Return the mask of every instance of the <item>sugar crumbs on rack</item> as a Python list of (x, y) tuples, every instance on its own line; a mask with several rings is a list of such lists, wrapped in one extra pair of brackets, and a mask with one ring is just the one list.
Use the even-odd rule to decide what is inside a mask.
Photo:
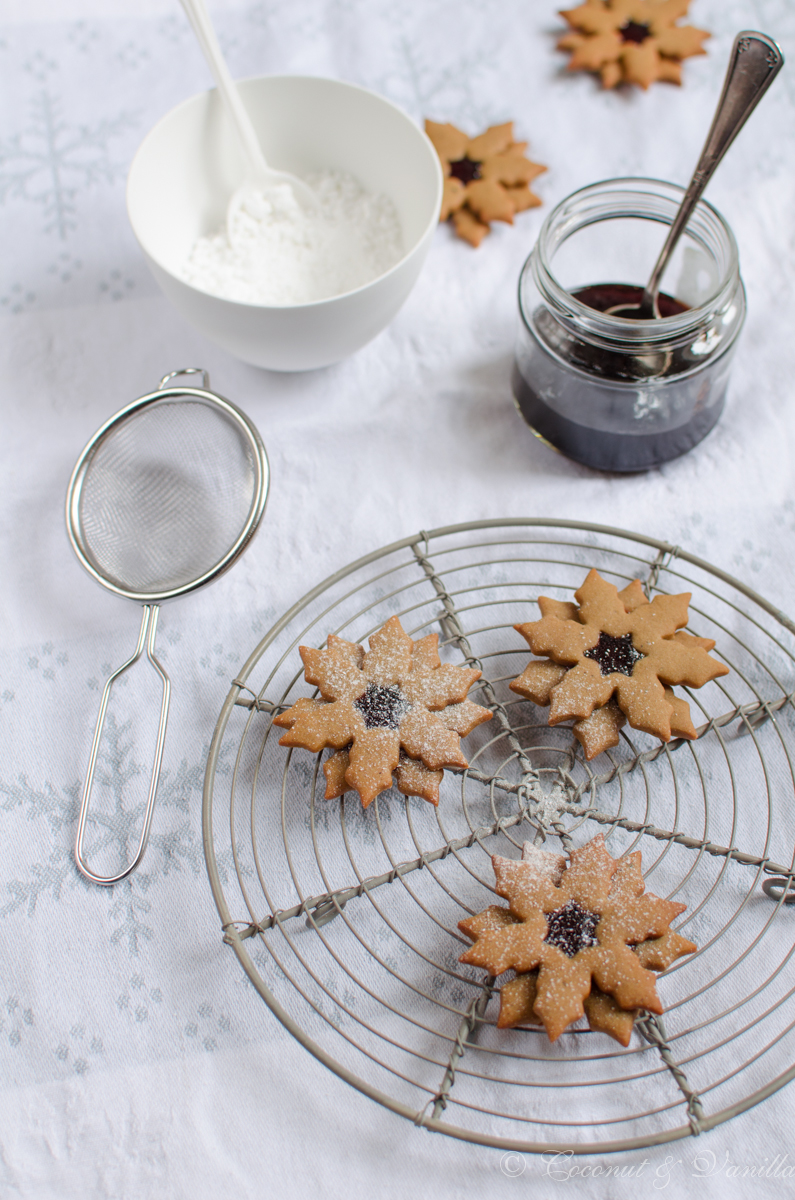
[(183, 270), (184, 280), (201, 290), (238, 302), (282, 306), (310, 303), (352, 291), (385, 273), (404, 256), (402, 235), (395, 207), (387, 196), (368, 193), (351, 174), (326, 170), (304, 177), (319, 198), (317, 212), (304, 211), (288, 184), (278, 184), (248, 197), (234, 215), (231, 229), (198, 239)]

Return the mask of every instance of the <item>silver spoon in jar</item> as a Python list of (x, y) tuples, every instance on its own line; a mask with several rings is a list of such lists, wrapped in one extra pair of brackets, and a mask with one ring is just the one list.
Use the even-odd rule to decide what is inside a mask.
[(676, 245), (706, 187), (726, 152), (784, 63), (783, 55), (774, 41), (765, 34), (745, 30), (736, 36), (722, 92), (708, 136), (695, 170), (654, 268), (638, 303), (616, 305), (606, 310), (608, 315), (640, 320), (660, 319), (658, 302), (660, 282)]
[(318, 197), (311, 187), (293, 174), (270, 167), (265, 160), (257, 134), (228, 68), (207, 11), (205, 0), (180, 0), (190, 22), (217, 86), (219, 94), (224, 102), (238, 134), (247, 164), (247, 177), (230, 198), (227, 208), (227, 231), (232, 241), (237, 215), (241, 209), (251, 205), (258, 206), (261, 202), (259, 198), (275, 187), (288, 184), (300, 205), (309, 213), (317, 213), (319, 206)]

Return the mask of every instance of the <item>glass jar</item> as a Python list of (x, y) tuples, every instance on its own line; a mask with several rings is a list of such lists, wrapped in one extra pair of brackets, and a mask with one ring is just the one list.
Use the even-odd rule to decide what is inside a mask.
[(652, 179), (629, 178), (603, 181), (572, 194), (549, 214), (519, 278), (520, 324), (513, 375), (513, 392), (518, 409), (538, 437), (568, 456), (591, 467), (611, 471), (637, 471), (652, 467), (687, 452), (711, 430), (723, 410), (731, 357), (746, 311), (734, 234), (710, 204), (700, 201), (679, 241), (662, 281), (659, 320), (640, 320), (599, 310), (640, 298), (664, 240), (685, 191), (677, 185)]

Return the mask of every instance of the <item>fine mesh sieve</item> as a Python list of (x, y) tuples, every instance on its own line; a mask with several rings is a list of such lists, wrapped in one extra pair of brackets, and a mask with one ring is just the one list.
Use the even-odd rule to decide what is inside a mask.
[[(159, 603), (205, 585), (231, 566), (243, 552), (259, 526), (266, 503), (269, 479), (268, 461), (260, 435), (245, 414), (227, 400), (209, 390), (209, 375), (195, 367), (165, 375), (157, 391), (138, 399), (107, 421), (86, 446), (73, 472), (67, 494), (66, 515), (69, 537), (80, 562), (98, 582), (113, 592), (144, 603), (137, 646), (132, 656), (106, 679), (81, 801), (75, 852), (78, 869), (92, 882), (110, 886), (136, 870), (146, 850), (159, 775), (170, 699), (170, 680), (154, 654)], [(86, 863), (83, 845), (95, 768), (112, 684), (144, 654), (161, 682), (160, 720), (142, 832), (135, 855), (122, 871), (108, 876), (96, 874)], [(202, 388), (166, 385), (179, 375), (202, 374)]]

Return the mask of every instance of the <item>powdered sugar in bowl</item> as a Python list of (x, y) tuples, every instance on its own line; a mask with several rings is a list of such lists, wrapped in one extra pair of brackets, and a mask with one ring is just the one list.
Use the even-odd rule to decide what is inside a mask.
[[(129, 218), (149, 265), (165, 295), (194, 327), (244, 361), (277, 370), (304, 370), (327, 365), (350, 355), (379, 333), (395, 315), (413, 287), (427, 254), (440, 210), (442, 181), (438, 159), (424, 133), (397, 106), (365, 89), (324, 78), (273, 76), (243, 81), (239, 86), (269, 162), (313, 181), (322, 199), (320, 218), (290, 211), (291, 196), (267, 198), (282, 209), (263, 221), (257, 212), (245, 215), (239, 255), (218, 254), (211, 243), (223, 227), (227, 203), (244, 170), (235, 133), (214, 90), (192, 98), (165, 116), (141, 144), (129, 173), (127, 196)], [(258, 253), (272, 262), (269, 281), (263, 289), (247, 266)], [(319, 259), (311, 250), (320, 238)]]
[(370, 194), (351, 174), (328, 170), (308, 174), (305, 179), (317, 200), (316, 208), (310, 211), (298, 200), (290, 184), (282, 183), (262, 189), (251, 187), (222, 230), (198, 239), (183, 267), (183, 279), (195, 287), (221, 297), (246, 303), (272, 305), (305, 304), (338, 296), (368, 284), (391, 269), (404, 257), (402, 230), (394, 204), (387, 196)]

